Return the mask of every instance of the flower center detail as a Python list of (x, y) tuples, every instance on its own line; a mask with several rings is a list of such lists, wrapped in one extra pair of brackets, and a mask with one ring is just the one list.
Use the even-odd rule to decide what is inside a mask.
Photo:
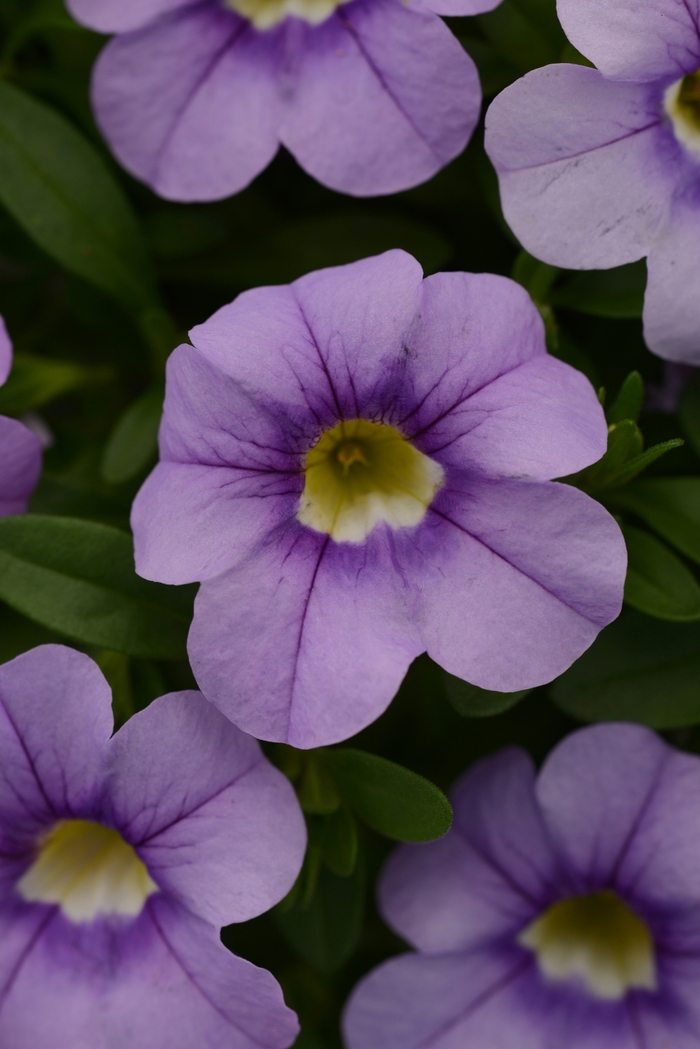
[(317, 25), (327, 20), (344, 0), (224, 0), (224, 5), (250, 21), (257, 30), (267, 30), (279, 24), (289, 17), (295, 17), (313, 25)]
[(700, 154), (700, 69), (694, 73), (686, 76), (673, 84), (666, 90), (664, 97), (664, 108), (672, 122), (676, 138), (693, 153)]
[(77, 819), (59, 822), (42, 841), (35, 861), (18, 882), (15, 888), (26, 901), (59, 905), (67, 918), (76, 923), (92, 921), (98, 914), (134, 917), (140, 913), (147, 897), (158, 890), (147, 869), (134, 850), (117, 831), (90, 821)]
[(342, 422), (325, 432), (307, 455), (305, 465), (305, 485), (297, 517), (300, 522), (341, 542), (361, 543), (381, 521), (395, 529), (418, 525), (445, 479), (442, 467), (413, 446), (393, 427), (360, 419)]
[(653, 941), (647, 925), (628, 908), (612, 891), (602, 891), (591, 895), (562, 900), (551, 906), (519, 935), (517, 942), (535, 952), (541, 973), (550, 980), (561, 981), (578, 976), (591, 996), (606, 1000), (620, 1000), (632, 988), (655, 990), (657, 986), (655, 957)]

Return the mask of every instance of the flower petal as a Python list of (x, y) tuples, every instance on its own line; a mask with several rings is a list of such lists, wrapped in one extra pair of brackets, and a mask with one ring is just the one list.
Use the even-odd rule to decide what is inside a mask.
[(626, 549), (616, 522), (601, 505), (572, 487), (550, 483), (492, 482), (468, 478), (454, 488), (447, 487), (438, 494), (424, 526), (413, 541), (414, 549), (405, 544), (398, 559), (407, 577), (420, 586), (422, 597), (422, 632), (430, 655), (447, 670), (481, 687), (501, 691), (513, 691), (543, 684), (560, 674), (591, 644), (600, 629), (619, 614), (626, 568)]
[(643, 81), (665, 78), (678, 78), (700, 67), (700, 34), (698, 28), (700, 16), (697, 0), (657, 0), (642, 2), (634, 0), (558, 0), (557, 11), (565, 32), (574, 46), (593, 62), (606, 77)]
[(40, 828), (71, 815), (93, 818), (99, 801), (104, 758), (112, 727), (111, 692), (99, 668), (89, 657), (65, 646), (52, 644), (37, 647), (0, 666), (0, 821), (4, 833), (26, 840)]
[(136, 848), (156, 883), (195, 913), (218, 926), (251, 918), (273, 906), (289, 891), (301, 867), (307, 841), (304, 822), (291, 783), (265, 759), (256, 741), (237, 729), (197, 692), (181, 692), (162, 697), (128, 721), (112, 740), (110, 758), (110, 794), (113, 823)]
[(657, 92), (643, 85), (608, 82), (597, 71), (583, 66), (555, 65), (533, 71), (501, 93), (487, 113), (486, 149), (498, 172), (504, 215), (519, 239), (530, 253), (552, 264), (569, 268), (608, 268), (633, 261), (645, 255), (667, 211), (677, 171), (672, 157), (660, 144), (661, 101)]
[(648, 258), (648, 279), (644, 308), (644, 323), (645, 341), (653, 352), (666, 359), (700, 365), (700, 282), (697, 275), (697, 247), (700, 234), (700, 208), (695, 200), (676, 200), (668, 226), (656, 239)]
[(0, 415), (0, 517), (24, 513), (27, 508), (28, 501), (40, 477), (42, 465), (42, 450), (40, 438), (18, 421)]
[(303, 749), (347, 739), (375, 719), (390, 703), (409, 665), (423, 647), (412, 626), (406, 606), (410, 596), (392, 565), (388, 528), (378, 526), (363, 545), (339, 544), (301, 527), (290, 529), (231, 572), (201, 584), (188, 646), (192, 668), (205, 694), (239, 727), (259, 738), (284, 741)]
[(137, 32), (114, 38), (101, 53), (93, 73), (93, 102), (100, 127), (122, 165), (164, 197), (183, 201), (219, 199), (242, 189), (269, 163), (277, 150), (278, 99), (274, 71), (275, 49), (270, 47), (264, 34), (255, 33), (247, 22), (216, 4), (195, 4), (174, 12), (171, 16)]
[(13, 352), (12, 343), (9, 337), (5, 323), (0, 315), (0, 386), (5, 383), (9, 375), (11, 369)]
[(79, 22), (99, 32), (106, 33), (122, 33), (140, 28), (162, 15), (191, 4), (193, 0), (66, 0), (66, 4), (72, 16)]
[(522, 750), (510, 749), (475, 764), (451, 791), (455, 815), (453, 826), (443, 839), (423, 845), (405, 845), (396, 850), (385, 866), (378, 888), (380, 908), (387, 923), (412, 945), (428, 953), (463, 951), (507, 937), (514, 938), (550, 901), (556, 876), (556, 863), (534, 795), (535, 771), (531, 760)]
[(435, 13), (444, 17), (465, 16), (471, 16), (490, 11), (497, 7), (501, 0), (419, 0), (420, 5)]
[(433, 13), (417, 6), (409, 7), (392, 0), (355, 0), (318, 27), (293, 27), (304, 38), (296, 44), (298, 65), (294, 71), (293, 89), (281, 125), (280, 138), (304, 169), (326, 186), (358, 197), (397, 192), (425, 181), (464, 149), (479, 117), (481, 94), (477, 69), (458, 41)]

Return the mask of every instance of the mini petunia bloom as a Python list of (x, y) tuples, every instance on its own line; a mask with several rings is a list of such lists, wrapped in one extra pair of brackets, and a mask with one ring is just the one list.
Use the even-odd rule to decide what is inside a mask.
[(136, 1049), (287, 1049), (299, 1029), (273, 975), (228, 952), (219, 939), (219, 926), (248, 919), (268, 909), (288, 891), (300, 868), (305, 846), (304, 821), (289, 783), (263, 756), (256, 741), (238, 731), (197, 692), (177, 692), (156, 700), (112, 736), (111, 692), (97, 665), (86, 656), (59, 644), (36, 648), (0, 667), (0, 1044), (11, 1049), (117, 1049), (127, 1045)]
[(700, 1042), (700, 884), (700, 758), (674, 750), (641, 725), (606, 724), (580, 730), (556, 746), (537, 776), (529, 755), (511, 748), (476, 764), (454, 787), (454, 826), (442, 840), (426, 845), (402, 847), (389, 859), (378, 885), (379, 905), (387, 923), (416, 950), (382, 963), (359, 983), (345, 1008), (344, 1027), (347, 1049), (635, 1049), (695, 1049)]
[(204, 694), (240, 727), (258, 737), (308, 748), (346, 739), (378, 717), (391, 701), (411, 661), (425, 650), (447, 670), (485, 688), (507, 691), (538, 685), (563, 672), (619, 612), (627, 560), (619, 528), (602, 506), (572, 486), (550, 482), (598, 459), (606, 448), (607, 426), (593, 389), (581, 374), (546, 353), (541, 317), (523, 288), (504, 277), (445, 272), (424, 279), (417, 261), (399, 249), (348, 265), (311, 273), (290, 285), (249, 290), (190, 333), (193, 346), (180, 346), (169, 359), (159, 461), (134, 502), (132, 517), (138, 572), (171, 585), (201, 580), (188, 646), (192, 668)]
[[(19, 421), (0, 415), (0, 517), (25, 513), (28, 501), (39, 479), (42, 465), (42, 450), (40, 438)], [(12, 345), (2, 318), (0, 316), (0, 386), (6, 382), (12, 367)]]
[(663, 358), (700, 365), (700, 8), (695, 0), (558, 0), (558, 14), (571, 43), (598, 67), (560, 64), (537, 69), (509, 87), (492, 104), (487, 115), (486, 149), (498, 173), (505, 218), (527, 250), (550, 264), (575, 269), (605, 269), (647, 257), (648, 281), (644, 307), (644, 335), (649, 348)]
[(426, 181), (464, 149), (480, 116), (481, 92), (475, 64), (438, 15), (473, 15), (496, 7), (498, 0), (241, 0), (67, 0), (75, 19), (101, 32), (116, 33), (95, 64), (92, 89), (94, 112), (104, 135), (123, 167), (164, 197), (178, 201), (215, 200), (240, 191), (268, 165), (283, 144), (311, 176), (330, 188), (359, 197), (397, 192)]

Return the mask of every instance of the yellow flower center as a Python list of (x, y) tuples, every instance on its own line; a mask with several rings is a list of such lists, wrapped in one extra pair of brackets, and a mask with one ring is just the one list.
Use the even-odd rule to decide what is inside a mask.
[(77, 819), (59, 822), (44, 839), (33, 864), (15, 886), (26, 901), (59, 905), (67, 918), (76, 923), (92, 921), (98, 914), (134, 917), (140, 913), (147, 897), (158, 890), (147, 869), (134, 850), (117, 831), (90, 821)]
[(329, 535), (338, 542), (361, 543), (381, 521), (395, 529), (419, 525), (444, 479), (442, 467), (413, 446), (394, 427), (359, 419), (340, 423), (324, 433), (307, 455), (305, 465), (305, 485), (297, 517), (300, 522), (315, 530)]
[(700, 155), (700, 69), (671, 85), (666, 91), (664, 97), (664, 104), (665, 110), (672, 122), (675, 134), (678, 140), (692, 152)]
[(654, 945), (648, 927), (611, 891), (602, 891), (591, 895), (562, 900), (551, 906), (520, 934), (517, 942), (535, 952), (542, 974), (551, 980), (562, 981), (577, 977), (592, 996), (606, 1000), (620, 1000), (632, 987), (654, 991), (657, 987)]
[(318, 25), (330, 17), (343, 0), (224, 0), (225, 6), (247, 19), (259, 30), (269, 29), (280, 23), (290, 16), (298, 18), (312, 25)]

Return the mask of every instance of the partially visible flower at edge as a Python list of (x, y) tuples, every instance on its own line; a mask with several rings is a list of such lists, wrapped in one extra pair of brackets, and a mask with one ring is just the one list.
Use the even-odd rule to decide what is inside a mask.
[(524, 289), (510, 280), (488, 274), (442, 273), (424, 279), (415, 259), (398, 250), (353, 264), (310, 274), (289, 285), (246, 292), (190, 333), (194, 346), (180, 346), (169, 359), (159, 464), (136, 496), (132, 512), (137, 568), (142, 576), (172, 584), (201, 581), (188, 647), (193, 671), (205, 695), (246, 732), (306, 749), (350, 737), (387, 708), (412, 660), (425, 650), (447, 670), (485, 688), (508, 691), (540, 685), (564, 671), (620, 611), (627, 555), (618, 525), (602, 506), (572, 486), (550, 482), (596, 461), (606, 450), (607, 426), (593, 389), (582, 375), (546, 353), (542, 320)]
[(481, 92), (476, 66), (438, 15), (473, 15), (497, 6), (495, 0), (266, 0), (68, 0), (74, 18), (99, 31), (119, 34), (104, 49), (94, 68), (92, 96), (96, 118), (113, 151), (125, 168), (165, 198), (183, 201), (220, 199), (241, 190), (268, 165), (283, 144), (309, 174), (332, 189), (358, 196), (393, 193), (426, 181), (464, 149), (480, 115)]
[(672, 361), (700, 364), (700, 13), (697, 3), (669, 0), (559, 0), (558, 13), (569, 40), (599, 68), (560, 64), (537, 69), (506, 89), (490, 106), (486, 120), (486, 149), (498, 173), (505, 218), (529, 253), (551, 264), (574, 269), (606, 269), (647, 257), (648, 279), (644, 308), (644, 336), (651, 351)]
[[(42, 447), (40, 438), (20, 422), (0, 415), (0, 517), (25, 513), (28, 501), (39, 479), (42, 463)], [(12, 346), (4, 322), (0, 316), (0, 386), (5, 383), (10, 373), (12, 361)]]
[(453, 789), (455, 823), (445, 838), (429, 845), (401, 847), (389, 860), (379, 884), (380, 909), (389, 925), (418, 951), (390, 959), (359, 982), (346, 1007), (344, 1025), (347, 1049), (479, 1049), (498, 1045), (499, 1049), (641, 1049), (695, 1049), (700, 1041), (700, 885), (700, 758), (674, 750), (642, 726), (615, 724), (582, 729), (554, 748), (537, 777), (529, 756), (517, 749), (509, 749), (476, 764)]
[(0, 1044), (15, 1049), (112, 1049), (126, 1045), (139, 1049), (187, 1049), (204, 1044), (229, 1049), (287, 1049), (299, 1030), (273, 975), (230, 953), (219, 941), (219, 926), (252, 918), (272, 906), (289, 890), (302, 864), (306, 838), (303, 818), (289, 782), (263, 756), (256, 741), (239, 732), (197, 692), (174, 693), (156, 700), (112, 736), (111, 691), (97, 666), (87, 656), (58, 644), (33, 649), (0, 667)]

